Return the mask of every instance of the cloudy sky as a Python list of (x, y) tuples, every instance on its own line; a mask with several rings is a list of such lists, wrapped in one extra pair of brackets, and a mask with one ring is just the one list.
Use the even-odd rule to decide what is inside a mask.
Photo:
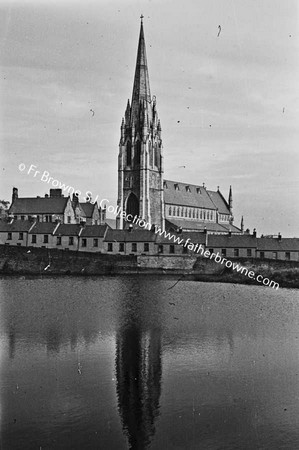
[(162, 123), (166, 178), (196, 184), (205, 183), (210, 190), (219, 187), (227, 198), (230, 183), (233, 189), (235, 223), (239, 226), (241, 215), (245, 220), (245, 227), (257, 228), (258, 233), (275, 234), (280, 231), (286, 236), (298, 236), (299, 210), (298, 205), (299, 177), (298, 126), (299, 98), (299, 22), (297, 0), (124, 0), (70, 1), (38, 0), (8, 1), (0, 0), (0, 40), (1, 76), (0, 127), (1, 161), (0, 198), (11, 200), (12, 186), (18, 187), (20, 196), (44, 195), (49, 188), (46, 183), (19, 170), (19, 164), (34, 164), (42, 173), (45, 169), (56, 179), (85, 193), (89, 191), (116, 204), (117, 192), (117, 160), (121, 121), (127, 101), (131, 96), (140, 22), (139, 15), (143, 14), (151, 90), (152, 95), (156, 95), (159, 116)]

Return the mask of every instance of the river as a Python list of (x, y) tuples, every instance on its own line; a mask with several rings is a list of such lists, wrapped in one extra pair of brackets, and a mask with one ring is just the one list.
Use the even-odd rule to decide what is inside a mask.
[(299, 449), (299, 298), (297, 290), (274, 290), (265, 287), (183, 281), (147, 276), (127, 277), (59, 277), (55, 278), (5, 277), (0, 279), (1, 445), (2, 450), (111, 449), (163, 449), (214, 450)]

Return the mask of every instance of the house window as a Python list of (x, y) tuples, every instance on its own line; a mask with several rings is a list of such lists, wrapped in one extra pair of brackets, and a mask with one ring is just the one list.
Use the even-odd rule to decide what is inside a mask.
[(190, 208), (189, 210), (189, 218), (191, 218), (192, 214), (192, 212)]
[(239, 257), (239, 250), (240, 249), (236, 248), (234, 250), (234, 255), (235, 257)]
[(161, 253), (162, 255), (164, 248), (163, 250), (163, 245), (159, 244), (161, 245), (158, 245), (158, 253)]
[(69, 237), (69, 243), (70, 247), (72, 245), (74, 245), (74, 237)]
[(188, 217), (188, 210), (189, 209), (185, 208), (185, 217)]
[(8, 232), (8, 235), (7, 240), (12, 240), (12, 233), (10, 232)]
[(36, 241), (37, 236), (36, 235), (32, 235), (32, 239), (31, 240), (32, 244), (36, 244), (36, 243), (37, 239)]
[(290, 252), (285, 252), (285, 258), (286, 260), (290, 260)]
[(184, 215), (184, 208), (181, 208), (181, 214), (180, 214), (182, 218)]
[(265, 254), (264, 251), (261, 251), (260, 254), (260, 258), (263, 259), (265, 258)]
[(71, 216), (67, 216), (67, 223), (70, 224), (71, 222)]
[(37, 218), (37, 222), (41, 221), (40, 220), (40, 216), (38, 214), (36, 220)]
[(149, 243), (144, 243), (144, 250), (145, 252), (149, 252)]
[(210, 248), (209, 251), (211, 254), (214, 253), (214, 249), (212, 248)]
[(61, 245), (62, 241), (62, 240), (61, 236), (57, 236), (57, 240), (56, 245)]
[(222, 249), (221, 252), (222, 256), (225, 257), (226, 257), (226, 249)]
[(252, 257), (252, 249), (247, 249), (247, 257)]
[(197, 208), (196, 213), (196, 218), (199, 219), (199, 211)]
[(169, 215), (171, 216), (172, 211), (170, 206), (169, 208)]
[(48, 235), (44, 235), (43, 243), (48, 243)]
[(124, 243), (119, 243), (119, 252), (124, 252)]
[(137, 252), (137, 243), (132, 243), (132, 252)]
[(22, 222), (23, 221), (25, 220), (25, 216), (22, 215), (21, 218)]
[(93, 243), (93, 247), (98, 247), (98, 238), (94, 238)]
[(87, 247), (87, 239), (86, 238), (82, 238), (82, 247)]
[(169, 247), (169, 252), (170, 254), (174, 254), (175, 252), (175, 247), (172, 243)]
[(113, 250), (113, 243), (109, 242), (108, 245), (108, 252), (112, 252)]
[(183, 254), (187, 254), (188, 252), (188, 248), (184, 246), (183, 247)]

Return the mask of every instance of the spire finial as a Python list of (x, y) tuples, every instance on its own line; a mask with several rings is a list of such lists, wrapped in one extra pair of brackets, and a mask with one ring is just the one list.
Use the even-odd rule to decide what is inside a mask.
[(143, 18), (144, 18), (143, 14), (141, 14), (140, 19), (141, 19), (141, 23), (143, 23)]

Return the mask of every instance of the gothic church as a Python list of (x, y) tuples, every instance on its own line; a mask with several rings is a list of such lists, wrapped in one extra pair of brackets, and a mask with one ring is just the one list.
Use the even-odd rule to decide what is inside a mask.
[[(243, 232), (243, 225), (240, 229), (233, 225), (232, 202), (232, 191), (230, 187), (228, 202), (219, 190), (210, 192), (204, 185), (200, 186), (167, 180), (163, 176), (164, 170), (161, 122), (158, 118), (156, 96), (151, 97), (142, 16), (133, 89), (131, 104), (128, 100), (124, 118), (122, 119), (118, 161), (118, 206), (128, 214), (141, 217), (147, 222), (171, 230), (206, 231), (212, 233), (225, 233), (230, 232), (234, 234)], [(124, 229), (129, 225), (119, 216), (117, 222), (117, 228)]]

